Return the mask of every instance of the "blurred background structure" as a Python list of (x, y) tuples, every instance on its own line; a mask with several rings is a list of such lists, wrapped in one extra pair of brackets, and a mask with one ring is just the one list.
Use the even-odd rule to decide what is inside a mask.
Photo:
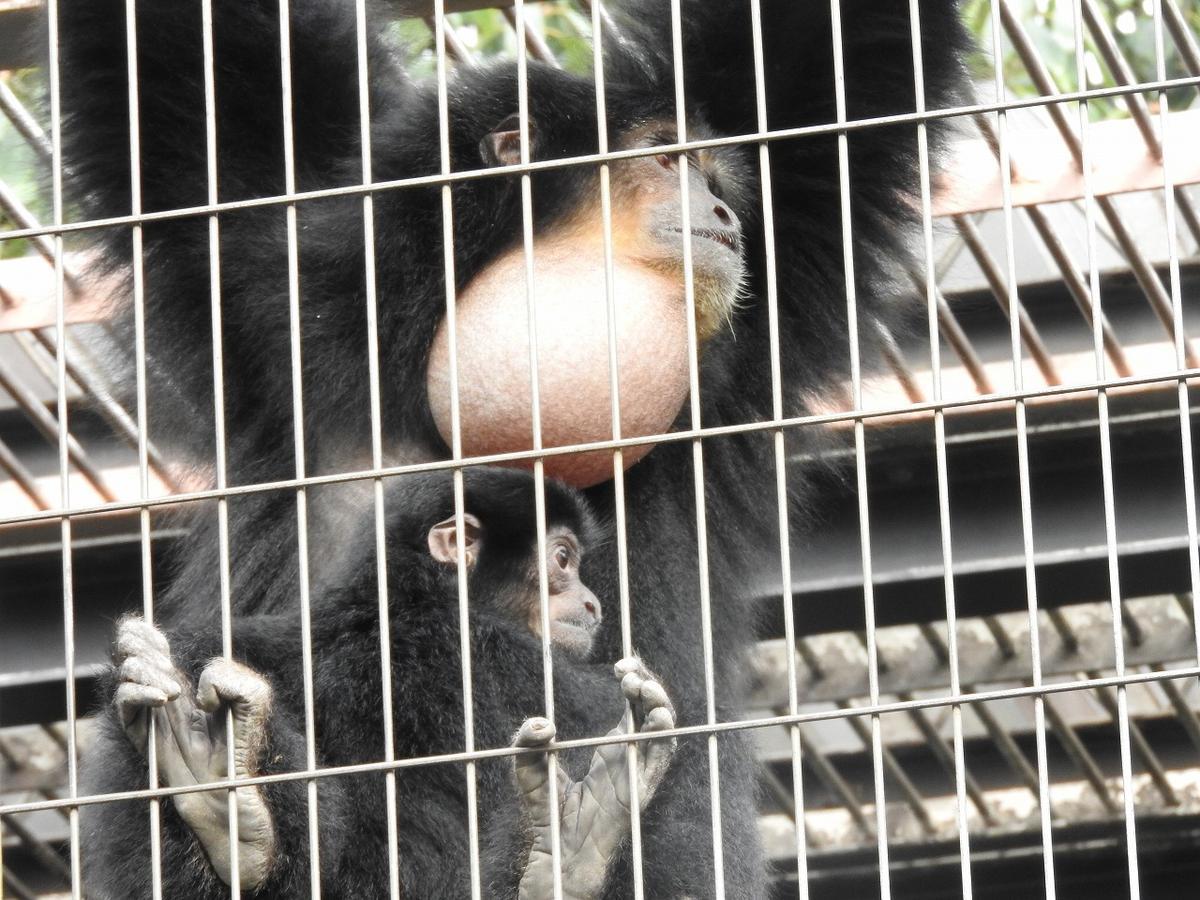
[[(1047, 849), (1057, 897), (1131, 897), (1126, 817), (1135, 815), (1142, 897), (1195, 897), (1200, 868), (1200, 708), (1194, 435), (1200, 320), (1200, 0), (966, 0), (964, 11), (981, 47), (974, 61), (979, 109), (963, 118), (945, 182), (934, 186), (933, 269), (902, 273), (895, 301), (933, 312), (939, 352), (932, 354), (928, 329), (888, 336), (886, 360), (865, 388), (868, 497), (858, 495), (853, 475), (831, 467), (821, 519), (791, 551), (793, 578), (747, 586), (761, 598), (763, 622), (750, 716), (788, 713), (790, 657), (797, 675), (798, 716), (789, 724), (758, 729), (763, 775), (761, 827), (781, 896), (798, 896), (801, 878), (814, 898), (877, 894), (875, 785), (868, 720), (843, 713), (871, 696), (865, 647), (878, 651), (887, 832), (894, 898), (961, 897), (965, 847), (978, 897), (1047, 897)], [(71, 406), (69, 454), (73, 507), (139, 497), (136, 424), (110, 383), (106, 360), (121, 353), (71, 251), (65, 260), (69, 329), (55, 333), (53, 248), (48, 237), (0, 241), (0, 521), (55, 507), (60, 494), (55, 353), (65, 340)], [(65, 780), (63, 553), (56, 521), (0, 524), (0, 806), (58, 794)], [(0, 235), (47, 222), (50, 143), (36, 98), (41, 77), (26, 43), (43, 11), (40, 0), (0, 0)], [(81, 710), (90, 710), (113, 619), (142, 603), (138, 511), (75, 517), (69, 556), (73, 582), (73, 673)], [(579, 71), (590, 68), (590, 12), (581, 2), (529, 2), (527, 34), (516, 35), (511, 8), (463, 0), (449, 16), (452, 54), (458, 66), (509, 53), (522, 38), (533, 56)], [(44, 812), (0, 815), (1, 897), (46, 898), (68, 890), (65, 818)], [(416, 13), (396, 26), (415, 70), (433, 68), (431, 19)], [(175, 491), (180, 475), (152, 453), (153, 493)], [(796, 646), (782, 640), (786, 603), (795, 609)], [(872, 591), (876, 627), (868, 633), (862, 596)], [(943, 699), (958, 690), (978, 698), (954, 707)], [(833, 440), (827, 458), (854, 458)], [(1078, 91), (1114, 89), (1080, 104)], [(1131, 756), (1131, 779), (1122, 778), (1122, 756)], [(156, 549), (177, 536), (159, 528)], [(1060, 686), (1044, 698), (1030, 687)]]

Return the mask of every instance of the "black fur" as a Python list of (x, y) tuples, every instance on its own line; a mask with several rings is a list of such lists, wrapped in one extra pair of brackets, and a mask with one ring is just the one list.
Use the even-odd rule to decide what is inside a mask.
[[(222, 335), (231, 480), (245, 483), (293, 475), (284, 210), (278, 206), (221, 215)], [(366, 467), (369, 455), (362, 202), (349, 196), (299, 205), (305, 466), (309, 473)], [(836, 140), (832, 134), (771, 143), (785, 414), (804, 413), (806, 397), (825, 394), (846, 374), (848, 354)], [(683, 725), (704, 722), (705, 699), (691, 447), (662, 444), (627, 474), (631, 601), (634, 644), (672, 689)], [(445, 456), (425, 401), (424, 372), (430, 341), (444, 310), (440, 189), (414, 188), (378, 194), (375, 219), (385, 446)], [(212, 396), (207, 225), (195, 216), (150, 224), (145, 228), (152, 437), (197, 461), (212, 460)], [(776, 546), (773, 459), (768, 435), (706, 440), (704, 466), (718, 707), (721, 718), (737, 718), (744, 691), (741, 661), (755, 624), (743, 590)], [(129, 213), (124, 0), (60, 0), (65, 148), (78, 203), (88, 217)], [(205, 174), (199, 4), (188, 0), (138, 0), (143, 199), (147, 210), (202, 204)], [(270, 196), (283, 190), (277, 8), (271, 0), (217, 0), (215, 4), (220, 199)], [(353, 4), (342, 0), (292, 0), (291, 24), (297, 177), (301, 190), (360, 181)], [(908, 249), (917, 180), (915, 128), (893, 126), (852, 131), (849, 140), (855, 270), (861, 334), (898, 311), (890, 274)], [(770, 418), (771, 392), (761, 210), (754, 181), (726, 196), (745, 226), (751, 300), (706, 351), (701, 368), (703, 425), (722, 425)], [(749, 0), (683, 0), (686, 91), (694, 133), (739, 134), (756, 130)], [(708, 897), (714, 895), (706, 741), (683, 741), (671, 773), (644, 821), (647, 897)], [(833, 65), (827, 4), (763, 0), (768, 116), (772, 129), (834, 121)], [(623, 38), (606, 40), (608, 127), (617, 136), (650, 119), (674, 120), (668, 0), (628, 0), (611, 6)], [(914, 109), (907, 4), (891, 0), (842, 0), (848, 112), (853, 119)], [(377, 29), (369, 34), (374, 179), (435, 174), (439, 170), (436, 97), (431, 85), (410, 82)], [(231, 500), (234, 602), (242, 612), (295, 616), (295, 499), (289, 494)], [(462, 772), (448, 767), (403, 775), (401, 829), (406, 897), (435, 897), (458, 867), (465, 822)], [(724, 865), (727, 897), (761, 898), (765, 879), (756, 833), (753, 746), (744, 735), (720, 738)], [(488, 177), (454, 187), (455, 279), (462, 285), (519, 236), (519, 194), (507, 179)], [(377, 780), (354, 798), (347, 823), (324, 828), (322, 862), (332, 896), (376, 896), (386, 872)], [(531, 63), (528, 88), (542, 158), (596, 150), (592, 81)], [(453, 169), (480, 168), (479, 139), (517, 108), (514, 64), (459, 69), (449, 92)], [(216, 622), (218, 572), (212, 518), (200, 515), (161, 613), (182, 634), (210, 633)], [(344, 528), (342, 506), (370, 499), (349, 487), (309, 491), (314, 597), (366, 602), (345, 592), (346, 543), (370, 537)], [(594, 681), (620, 653), (619, 616), (608, 615), (592, 664), (556, 667), (557, 720), (564, 735), (597, 734), (612, 726), (611, 711), (595, 701)], [(955, 0), (920, 0), (927, 107), (945, 106), (959, 98), (965, 43)], [(438, 659), (444, 683), (418, 668), (397, 740), (435, 731), (440, 746), (460, 746), (463, 726), (452, 701), (457, 660)], [(537, 698), (506, 692), (523, 677), (534, 696), (541, 679), (511, 647), (483, 640), (474, 648), (489, 670), (512, 676), (476, 688), (495, 702), (496, 722), (475, 721), (495, 739), (538, 708)], [(344, 653), (317, 681), (318, 701), (334, 719), (319, 735), (322, 744), (379, 708), (370, 691), (346, 705), (372, 663)], [(534, 184), (537, 228), (550, 228), (595, 178), (568, 168), (540, 174)], [(294, 827), (284, 878), (303, 885), (303, 803), (282, 789), (272, 793), (278, 818)], [(617, 609), (616, 557), (611, 545), (590, 556), (583, 575), (608, 611)], [(118, 853), (145, 844), (146, 831), (115, 817), (96, 822)], [(107, 261), (118, 272), (129, 263), (129, 234), (114, 228), (103, 236)], [(108, 789), (138, 782), (136, 762), (114, 758)], [(200, 885), (208, 876), (195, 860), (173, 866), (170, 875)], [(126, 897), (145, 894), (147, 872), (127, 865)], [(610, 485), (587, 492), (602, 516), (613, 509)], [(752, 149), (726, 151), (751, 173), (758, 163)], [(628, 872), (613, 879), (611, 897), (628, 895)], [(929, 126), (935, 150), (945, 131), (936, 120)], [(129, 302), (120, 302), (121, 320), (132, 322)]]
[[(425, 542), (429, 528), (454, 513), (453, 477), (446, 472), (393, 479), (387, 486), (388, 595), (395, 751), (401, 759), (462, 751), (463, 710), (457, 580), (454, 570), (432, 560)], [(465, 473), (465, 506), (484, 523), (485, 544), (469, 581), (475, 739), (477, 749), (506, 747), (523, 719), (542, 708), (541, 641), (503, 606), (514, 580), (524, 588), (531, 554), (536, 552), (533, 477), (527, 472), (480, 468)], [(353, 531), (357, 553), (344, 559), (340, 585), (313, 598), (312, 641), (319, 765), (339, 767), (383, 759), (383, 694), (377, 581), (372, 548), (373, 516), (366, 515)], [(400, 857), (407, 897), (462, 897), (469, 867), (463, 766), (440, 765), (400, 771), (397, 776)], [(321, 778), (318, 804), (323, 896), (352, 898), (381, 896), (388, 873), (384, 776), (375, 774)], [(265, 774), (305, 769), (303, 672), (299, 621), (293, 614), (261, 613), (233, 618), (236, 656), (269, 678), (273, 696)], [(130, 802), (87, 810), (84, 815), (85, 884), (95, 899), (138, 897), (148, 892), (147, 804)], [(512, 897), (523, 846), (510, 759), (479, 765), (483, 877), (488, 896)], [(265, 789), (277, 824), (279, 862), (254, 896), (296, 897), (308, 894), (307, 800), (303, 783), (279, 783)], [(164, 896), (181, 898), (228, 896), (228, 887), (217, 880), (187, 829), (167, 802), (164, 806)], [(96, 792), (146, 786), (146, 766), (111, 717), (104, 717), (97, 744), (87, 755), (87, 780)], [(615, 727), (624, 709), (611, 669), (573, 666), (556, 653), (565, 698), (578, 698)], [(600, 532), (580, 494), (555, 482), (546, 482), (547, 522), (572, 529), (585, 552), (599, 543)], [(173, 655), (195, 685), (206, 662), (220, 652), (219, 629), (170, 631)], [(582, 776), (591, 753), (580, 752), (567, 762)], [(567, 699), (564, 721), (579, 722), (580, 711)], [(295, 591), (293, 578), (279, 579)]]

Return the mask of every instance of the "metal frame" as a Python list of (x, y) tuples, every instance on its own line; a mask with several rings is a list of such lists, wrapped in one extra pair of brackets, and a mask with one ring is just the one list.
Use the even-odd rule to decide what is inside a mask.
[[(21, 373), (0, 365), (0, 385), (57, 453), (57, 500), (2, 439), (0, 463), (30, 507), (0, 514), (0, 529), (57, 523), (61, 547), (63, 661), (68, 727), (54, 734), (63, 747), (65, 779), (30, 800), (0, 800), (4, 828), (46, 860), (61, 858), (19, 818), (52, 809), (66, 816), (69, 859), (55, 868), (80, 898), (78, 808), (117, 799), (146, 799), (150, 804), (155, 896), (161, 895), (160, 799), (186, 790), (160, 787), (152, 754), (149, 789), (104, 796), (79, 796), (73, 555), (76, 518), (136, 511), (143, 613), (153, 618), (152, 511), (201, 499), (218, 501), (223, 654), (231, 658), (228, 498), (282, 488), (296, 495), (305, 704), (306, 770), (227, 782), (232, 858), (237, 867), (235, 786), (293, 780), (306, 782), (312, 897), (319, 897), (317, 779), (343, 774), (382, 771), (386, 784), (390, 895), (400, 897), (395, 771), (449, 761), (465, 764), (473, 898), (481, 896), (475, 764), (517, 752), (474, 747), (466, 577), (459, 577), (466, 740), (462, 753), (397, 760), (392, 740), (383, 478), (437, 468), (453, 470), (460, 529), (463, 465), (531, 460), (537, 481), (538, 541), (546, 550), (543, 459), (585, 448), (541, 446), (534, 286), (531, 174), (564, 165), (597, 166), (600, 176), (608, 308), (612, 437), (585, 447), (613, 452), (622, 645), (631, 652), (622, 452), (640, 444), (687, 440), (693, 453), (706, 700), (706, 724), (675, 730), (707, 738), (716, 895), (723, 896), (718, 737), (727, 731), (784, 729), (791, 784), (771, 773), (773, 791), (792, 824), (786, 851), (800, 897), (808, 896), (812, 855), (828, 848), (818, 812), (806, 805), (805, 772), (838, 799), (857, 836), (846, 843), (874, 851), (881, 899), (891, 897), (898, 822), (912, 820), (923, 838), (955, 841), (962, 898), (974, 896), (974, 835), (996, 830), (1004, 818), (995, 795), (967, 766), (969, 735), (987, 733), (1035, 804), (1045, 896), (1057, 896), (1054, 807), (1063, 802), (1064, 781), (1051, 778), (1049, 734), (1055, 735), (1108, 819), (1121, 821), (1129, 897), (1140, 897), (1137, 782), (1149, 783), (1165, 807), (1180, 808), (1179, 776), (1156, 752), (1130, 688), (1159, 692), (1189, 736), (1200, 743), (1200, 703), (1184, 687), (1200, 675), (1200, 561), (1189, 383), (1200, 376), (1200, 360), (1185, 330), (1181, 241), (1200, 242), (1196, 195), (1171, 179), (1178, 149), (1169, 140), (1168, 89), (1200, 87), (1200, 53), (1175, 0), (1153, 0), (1154, 78), (1140, 81), (1114, 41), (1096, 0), (1072, 0), (1075, 89), (1060, 90), (1008, 0), (993, 0), (989, 21), (993, 51), (1009, 42), (1042, 96), (1010, 98), (999, 52), (994, 52), (993, 99), (946, 109), (925, 108), (918, 0), (909, 0), (916, 107), (911, 113), (858, 120), (846, 116), (840, 0), (830, 0), (837, 114), (830, 124), (771, 130), (767, 125), (760, 0), (751, 0), (758, 127), (752, 134), (693, 141), (686, 132), (680, 0), (671, 0), (678, 141), (648, 150), (610, 151), (605, 121), (601, 3), (581, 3), (593, 26), (599, 152), (570, 160), (529, 161), (527, 60), (555, 61), (522, 0), (502, 12), (516, 35), (522, 161), (501, 171), (520, 176), (532, 391), (533, 449), (467, 459), (462, 452), (454, 347), (456, 314), (451, 186), (484, 174), (450, 171), (447, 97), (450, 62), (473, 62), (440, 0), (419, 11), (433, 32), (440, 125), (440, 174), (378, 183), (373, 179), (368, 109), (365, 0), (356, 0), (363, 184), (326, 190), (296, 191), (292, 141), (287, 0), (281, 1), (285, 191), (277, 197), (221, 203), (217, 195), (211, 0), (203, 0), (209, 196), (201, 207), (146, 214), (140, 206), (136, 90), (130, 93), (133, 205), (130, 215), (83, 222), (64, 221), (57, 46), (50, 44), (49, 136), (0, 79), (0, 110), (51, 169), (52, 222), (43, 224), (1, 183), (0, 211), (15, 227), (0, 232), (0, 241), (28, 239), (53, 271), (53, 328), (21, 330), (16, 347), (54, 387), (53, 412)], [(773, 416), (766, 422), (707, 428), (701, 421), (688, 205), (687, 150), (738, 144), (757, 145), (766, 250)], [(678, 155), (685, 249), (691, 428), (667, 435), (631, 438), (621, 434), (609, 168), (612, 161), (664, 151)], [(358, 766), (319, 767), (315, 750), (307, 540), (307, 490), (315, 485), (372, 482), (385, 705), (383, 760)], [(388, 467), (382, 445), (373, 221), (376, 192), (438, 185), (442, 199), (452, 395), (450, 461)], [(776, 666), (767, 714), (735, 722), (720, 720), (716, 712), (702, 463), (706, 437), (769, 432), (774, 452), (783, 638), (758, 656)], [(278, 482), (231, 487), (225, 478), (218, 214), (232, 210), (283, 205), (287, 224), (295, 476)], [(783, 416), (769, 147), (773, 141), (836, 134), (850, 355), (849, 406), (795, 417)], [(369, 468), (313, 477), (304, 468), (296, 208), (305, 201), (331, 196), (359, 196), (363, 209), (372, 437)], [(181, 485), (147, 438), (141, 230), (143, 223), (187, 216), (208, 219), (217, 453), (213, 487)], [(922, 265), (909, 276), (926, 309), (928, 367), (916, 372), (892, 336), (884, 335), (890, 376), (870, 379), (860, 358), (850, 202), (849, 135), (860, 128), (910, 124), (919, 139)], [(862, 656), (850, 669), (822, 647), (845, 636), (800, 636), (793, 597), (794, 548), (789, 539), (787, 429), (842, 426), (851, 433), (863, 598)], [(1107, 624), (1096, 608), (1042, 609), (1037, 581), (1029, 410), (1035, 403), (1095, 394), (1108, 581)], [(933, 661), (918, 676), (895, 660), (896, 632), (877, 626), (868, 431), (897, 421), (931, 423), (945, 618), (917, 629), (917, 655)], [(1013, 408), (1026, 602), (1023, 625), (1003, 616), (958, 619), (947, 415), (1000, 407)], [(1110, 402), (1124, 390), (1173, 389), (1176, 394), (1190, 585), (1174, 599), (1131, 600), (1122, 593)], [(123, 410), (71, 326), (77, 289), (63, 237), (101, 227), (128, 227), (134, 251), (136, 409)], [(1167, 250), (1166, 285), (1130, 231), (1115, 197), (1094, 192), (1088, 103), (1120, 98), (1159, 169)], [(1001, 246), (989, 246), (977, 212), (954, 211), (950, 219), (959, 236), (939, 259), (926, 127), (931, 120), (972, 121), (997, 158)], [(1013, 203), (1022, 164), (1009, 116), (1035, 110), (1048, 117), (1079, 171), (1087, 259), (1076, 261), (1045, 208)], [(1066, 284), (1091, 335), (1092, 375), (1073, 378), (1021, 299), (1015, 247), (1019, 213)], [(1101, 240), (1112, 238), (1164, 332), (1173, 361), (1169, 371), (1140, 371), (1104, 311), (1100, 265)], [(963, 248), (978, 267), (1007, 322), (1011, 389), (986, 364), (940, 283)], [(97, 403), (113, 433), (136, 455), (136, 491), (118, 490), (69, 422), (77, 396)], [(908, 774), (884, 719), (903, 716), (953, 783), (951, 829), (934, 823), (931, 799)], [(1062, 698), (1091, 696), (1118, 734), (1119, 778), (1108, 777)], [(823, 749), (830, 723), (848, 725), (869, 764), (870, 802), (839, 770), (838, 754)], [(1033, 763), (989, 704), (1022, 700), (1032, 706)], [(942, 340), (975, 386), (971, 394), (947, 386)], [(1113, 87), (1087, 87), (1089, 43), (1113, 77)], [(553, 718), (553, 669), (548, 638), (542, 638), (545, 714)], [(634, 784), (633, 845), (636, 896), (642, 897), (640, 828)], [(1166, 65), (1168, 34), (1188, 75), (1169, 78)], [(1189, 640), (1163, 645), (1164, 621), (1177, 631), (1183, 618)], [(992, 675), (977, 654), (985, 634), (997, 656)], [(4, 884), (17, 896), (35, 896), (7, 867)], [(560, 742), (560, 749), (597, 746), (612, 737)], [(625, 737), (631, 774), (642, 735)], [(127, 0), (129, 48), (136, 40), (133, 0)], [(540, 589), (544, 627), (550, 614), (544, 572)], [(1026, 353), (1044, 384), (1027, 385)], [(552, 804), (553, 853), (559, 857), (557, 811)], [(18, 305), (0, 282), (0, 309)], [(53, 35), (57, 0), (44, 0)], [(1109, 632), (1103, 654), (1097, 647), (1097, 626)], [(0, 13), (28, 15), (29, 2)]]

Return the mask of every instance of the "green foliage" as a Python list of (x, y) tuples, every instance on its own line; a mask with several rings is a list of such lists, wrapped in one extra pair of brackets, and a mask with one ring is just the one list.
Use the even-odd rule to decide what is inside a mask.
[[(1076, 53), (1075, 0), (1009, 0), (1014, 11), (1060, 91), (1114, 87), (1118, 83), (1087, 31), (1083, 29), (1083, 58)], [(1137, 82), (1158, 81), (1155, 27), (1155, 0), (1097, 0), (1103, 17)], [(969, 0), (965, 5), (966, 21), (983, 49), (971, 61), (972, 72), (982, 83), (993, 84), (995, 79), (992, 40), (992, 5), (990, 0)], [(1008, 39), (1002, 37), (1000, 58), (1007, 92), (1018, 98), (1040, 94)], [(1166, 78), (1180, 78), (1190, 75), (1164, 24), (1164, 57)], [(1127, 108), (1120, 98), (1091, 100), (1088, 105), (1093, 120), (1128, 116)], [(1175, 0), (1194, 35), (1200, 33), (1200, 0)], [(1200, 92), (1195, 88), (1181, 88), (1167, 94), (1171, 109), (1183, 109), (1196, 104)], [(1152, 105), (1158, 103), (1156, 94), (1145, 97)]]
[[(39, 219), (44, 220), (50, 211), (37, 174), (41, 171), (35, 152), (6, 117), (0, 113), (0, 178), (15, 197), (27, 205)], [(27, 70), (16, 73), (7, 79), (6, 83), (23, 103), (31, 107), (37, 86), (36, 73)], [(0, 258), (20, 257), (28, 252), (27, 241), (23, 240), (0, 241)], [(10, 229), (20, 227), (0, 211), (0, 229)]]
[[(542, 35), (558, 61), (568, 71), (586, 73), (591, 71), (592, 53), (590, 38), (590, 16), (583, 14), (570, 0), (548, 0), (548, 2), (528, 2), (524, 8), (526, 17), (533, 29)], [(502, 12), (493, 8), (453, 14), (447, 17), (459, 40), (475, 57), (485, 60), (515, 57), (517, 50), (514, 30)], [(406, 51), (409, 68), (415, 77), (431, 76), (436, 73), (435, 41), (433, 33), (422, 20), (404, 20), (395, 26), (395, 34)]]

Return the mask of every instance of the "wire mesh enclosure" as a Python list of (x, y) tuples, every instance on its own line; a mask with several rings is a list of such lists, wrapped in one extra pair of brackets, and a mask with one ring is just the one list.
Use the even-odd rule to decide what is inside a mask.
[[(1193, 0), (934, 0), (521, 2), (0, 0), (0, 897), (1086, 897), (1192, 897), (1200, 835), (1200, 580), (1192, 408), (1200, 274), (1200, 5)], [(554, 743), (528, 741), (533, 716), (555, 723)]]

